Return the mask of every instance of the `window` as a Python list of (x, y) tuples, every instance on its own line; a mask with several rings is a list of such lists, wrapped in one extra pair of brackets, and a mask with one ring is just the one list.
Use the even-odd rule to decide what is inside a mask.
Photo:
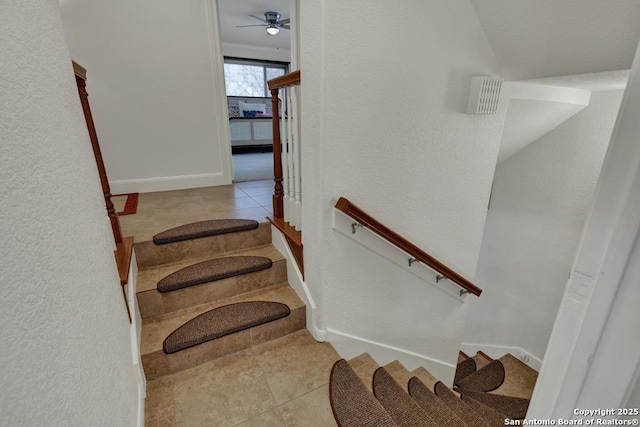
[(270, 62), (254, 60), (245, 60), (241, 59), (225, 58), (224, 63), (224, 67), (226, 91), (226, 96), (261, 97), (270, 97), (267, 81), (279, 76), (286, 74), (288, 66), (286, 63)]

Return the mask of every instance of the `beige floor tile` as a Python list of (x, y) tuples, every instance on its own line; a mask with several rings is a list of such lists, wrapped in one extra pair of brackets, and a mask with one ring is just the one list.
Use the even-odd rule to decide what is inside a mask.
[(196, 367), (176, 374), (172, 375), (176, 421), (178, 426), (233, 426), (257, 416), (275, 408), (275, 403), (259, 366), (250, 351), (243, 351)]
[(242, 191), (243, 191), (248, 195), (252, 197), (256, 196), (271, 195), (274, 193), (274, 186), (272, 185), (260, 185), (262, 186), (258, 186), (243, 188)]
[(145, 401), (145, 426), (150, 427), (155, 427), (176, 426), (174, 409), (173, 390), (170, 378), (162, 378), (147, 383), (147, 395)]
[(280, 405), (328, 383), (331, 369), (333, 365), (340, 357), (329, 343), (317, 343), (306, 329), (260, 345), (253, 348), (254, 352), (276, 401)]
[(331, 407), (329, 399), (329, 386), (325, 385), (302, 396), (288, 402), (280, 406), (279, 409), (287, 427), (315, 427), (320, 426), (324, 427), (337, 426)]
[(244, 209), (257, 207), (261, 206), (257, 201), (247, 195), (246, 197), (239, 197), (229, 200), (217, 200), (209, 201), (205, 202), (207, 207), (215, 212), (227, 210), (232, 209)]
[(273, 179), (270, 179), (266, 180), (262, 180), (252, 181), (242, 182), (235, 184), (235, 186), (242, 189), (246, 188), (257, 187), (271, 186), (272, 188), (274, 185), (274, 181)]
[(265, 413), (259, 415), (251, 419), (236, 425), (235, 427), (287, 427), (283, 420), (278, 410), (272, 410)]

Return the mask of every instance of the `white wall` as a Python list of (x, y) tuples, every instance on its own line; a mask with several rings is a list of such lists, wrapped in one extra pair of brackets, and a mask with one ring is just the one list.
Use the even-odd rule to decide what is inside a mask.
[(623, 91), (592, 92), (590, 105), (550, 132), (502, 163), (497, 168), (477, 272), (477, 282), (485, 291), (482, 297), (471, 304), (464, 342), (522, 348), (538, 359), (543, 357), (574, 257), (622, 98)]
[[(344, 196), (467, 277), (474, 277), (504, 112), (496, 116), (465, 115), (471, 76), (500, 74), (494, 56), (468, 0), (442, 0), (398, 2), (361, 0), (349, 2), (322, 1), (301, 3), (301, 42), (302, 106), (303, 236), (305, 248), (305, 278), (323, 315), (321, 321), (324, 327), (454, 363), (461, 339), (466, 310), (465, 305), (448, 311), (414, 278), (394, 270), (376, 256), (331, 230), (331, 209), (339, 196)], [(383, 23), (393, 31), (382, 31), (376, 23)]]
[(69, 55), (56, 2), (2, 1), (0, 5), (0, 138), (0, 236), (0, 287), (3, 292), (0, 302), (0, 366), (0, 425), (45, 426), (134, 426), (136, 421), (136, 381), (133, 377), (129, 325), (113, 255), (113, 239), (106, 215), (99, 181), (74, 79)]
[(220, 41), (210, 39), (217, 29), (216, 9), (210, 7), (210, 0), (168, 1), (87, 0), (83, 1), (60, 0), (63, 22), (72, 57), (88, 70), (88, 91), (109, 178), (113, 183), (114, 194), (121, 191), (148, 191), (230, 183), (231, 178), (229, 154), (228, 123), (224, 119), (226, 104), (223, 81), (219, 85), (216, 76), (219, 60), (215, 54)]

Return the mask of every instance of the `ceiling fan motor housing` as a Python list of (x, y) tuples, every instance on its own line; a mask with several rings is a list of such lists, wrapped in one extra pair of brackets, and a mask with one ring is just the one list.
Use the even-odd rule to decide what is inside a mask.
[(273, 12), (269, 11), (270, 12), (265, 12), (265, 20), (270, 23), (276, 23), (280, 21), (281, 14), (277, 12)]

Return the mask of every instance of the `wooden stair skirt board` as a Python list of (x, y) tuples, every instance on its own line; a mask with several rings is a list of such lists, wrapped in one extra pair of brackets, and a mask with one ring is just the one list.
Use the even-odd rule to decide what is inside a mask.
[(209, 260), (197, 263), (179, 270), (167, 276), (159, 281), (157, 285), (157, 290), (161, 293), (165, 293), (197, 285), (220, 280), (227, 278), (264, 270), (272, 267), (272, 262), (270, 258), (255, 256), (233, 256)]
[(157, 234), (153, 238), (153, 242), (158, 245), (211, 236), (249, 230), (258, 228), (258, 222), (254, 220), (240, 219), (222, 219), (218, 220), (212, 220), (196, 222), (176, 227)]
[(284, 222), (283, 218), (277, 218), (269, 215), (268, 219), (277, 229), (283, 233), (285, 237), (304, 280), (304, 262), (303, 253), (302, 234), (300, 231), (296, 231), (295, 228)]
[(288, 306), (281, 303), (265, 301), (252, 301), (226, 305), (206, 312), (192, 319), (171, 333), (165, 340), (163, 344), (163, 350), (167, 355), (237, 332), (247, 329), (285, 317), (291, 313)]

